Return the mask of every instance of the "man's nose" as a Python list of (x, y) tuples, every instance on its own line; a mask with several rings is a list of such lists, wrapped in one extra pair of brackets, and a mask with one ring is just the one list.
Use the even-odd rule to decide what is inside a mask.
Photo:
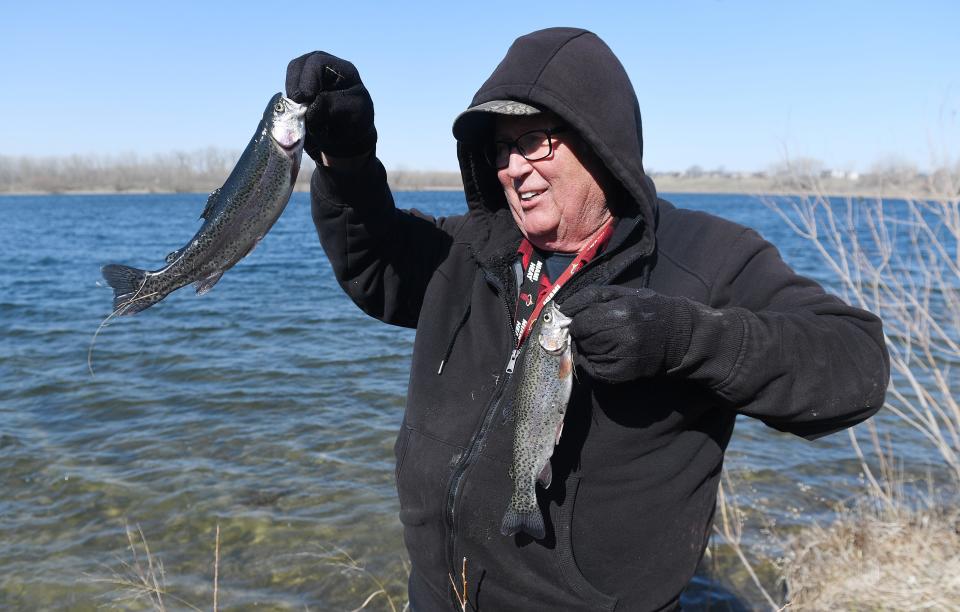
[(515, 146), (511, 148), (508, 159), (507, 172), (510, 177), (519, 177), (528, 173), (531, 167), (530, 162), (521, 155)]

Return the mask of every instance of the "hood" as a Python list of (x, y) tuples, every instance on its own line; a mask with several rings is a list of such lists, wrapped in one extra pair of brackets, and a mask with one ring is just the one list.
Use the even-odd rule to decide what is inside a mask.
[[(624, 189), (610, 205), (619, 219), (614, 241), (624, 237), (625, 230), (642, 232), (640, 243), (642, 255), (653, 251), (657, 200), (655, 187), (644, 171), (642, 161), (643, 148), (640, 110), (636, 94), (623, 66), (606, 44), (592, 32), (574, 28), (549, 28), (520, 37), (512, 44), (504, 58), (473, 98), (470, 107), (496, 100), (514, 100), (552, 111), (580, 134)], [(482, 158), (481, 143), (464, 139), (458, 141), (458, 154), (467, 202), (472, 210), (496, 211), (508, 206), (495, 173)], [(455, 123), (455, 134), (461, 131)]]

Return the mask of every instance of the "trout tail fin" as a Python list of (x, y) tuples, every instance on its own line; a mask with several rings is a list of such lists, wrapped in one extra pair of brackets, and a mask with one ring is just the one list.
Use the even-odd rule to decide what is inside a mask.
[(158, 301), (155, 295), (143, 292), (148, 273), (147, 271), (127, 266), (115, 264), (110, 264), (102, 267), (101, 271), (103, 277), (114, 290), (114, 297), (113, 306), (117, 315), (129, 315), (134, 314), (152, 305)]
[(501, 528), (501, 533), (506, 536), (512, 535), (519, 532), (525, 532), (536, 539), (543, 539), (545, 536), (545, 528), (543, 519), (538, 506), (528, 511), (518, 511), (511, 505), (507, 510), (504, 516)]

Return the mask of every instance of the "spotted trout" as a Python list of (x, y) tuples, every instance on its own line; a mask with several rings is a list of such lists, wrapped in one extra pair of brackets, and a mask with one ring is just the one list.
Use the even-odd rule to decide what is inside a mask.
[(562, 314), (554, 303), (549, 302), (531, 332), (514, 369), (512, 384), (515, 390), (509, 413), (515, 421), (513, 452), (510, 476), (514, 484), (514, 490), (502, 522), (501, 532), (506, 536), (522, 531), (538, 539), (545, 536), (544, 522), (537, 501), (535, 484), (539, 481), (545, 489), (551, 485), (552, 473), (550, 459), (559, 440), (572, 387), (573, 369), (570, 337), (568, 329), (571, 319)]
[(206, 293), (215, 285), (224, 273), (249, 253), (271, 228), (287, 205), (299, 170), (303, 146), (305, 105), (300, 105), (278, 93), (270, 99), (255, 133), (224, 184), (210, 194), (201, 216), (203, 224), (192, 239), (183, 247), (167, 255), (165, 268), (149, 271), (111, 263), (102, 268), (102, 276), (114, 290), (114, 315), (131, 315), (152, 306), (179, 288), (194, 282), (197, 294)]

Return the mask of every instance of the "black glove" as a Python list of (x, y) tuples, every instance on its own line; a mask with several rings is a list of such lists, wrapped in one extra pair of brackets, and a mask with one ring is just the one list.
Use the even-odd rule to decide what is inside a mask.
[(664, 296), (650, 289), (637, 289), (615, 286), (590, 286), (575, 294), (560, 305), (561, 312), (573, 319), (569, 329), (576, 346), (576, 363), (591, 377), (604, 382), (620, 383), (641, 378), (662, 375), (680, 366), (690, 346), (697, 306), (688, 299)]
[(374, 124), (374, 111), (372, 99), (360, 78), (358, 71), (352, 63), (321, 51), (314, 51), (290, 61), (286, 75), (286, 95), (296, 102), (309, 105), (305, 117), (306, 135), (304, 149), (316, 162), (321, 163), (321, 152), (333, 157), (349, 158), (371, 152), (376, 144), (377, 134)]

